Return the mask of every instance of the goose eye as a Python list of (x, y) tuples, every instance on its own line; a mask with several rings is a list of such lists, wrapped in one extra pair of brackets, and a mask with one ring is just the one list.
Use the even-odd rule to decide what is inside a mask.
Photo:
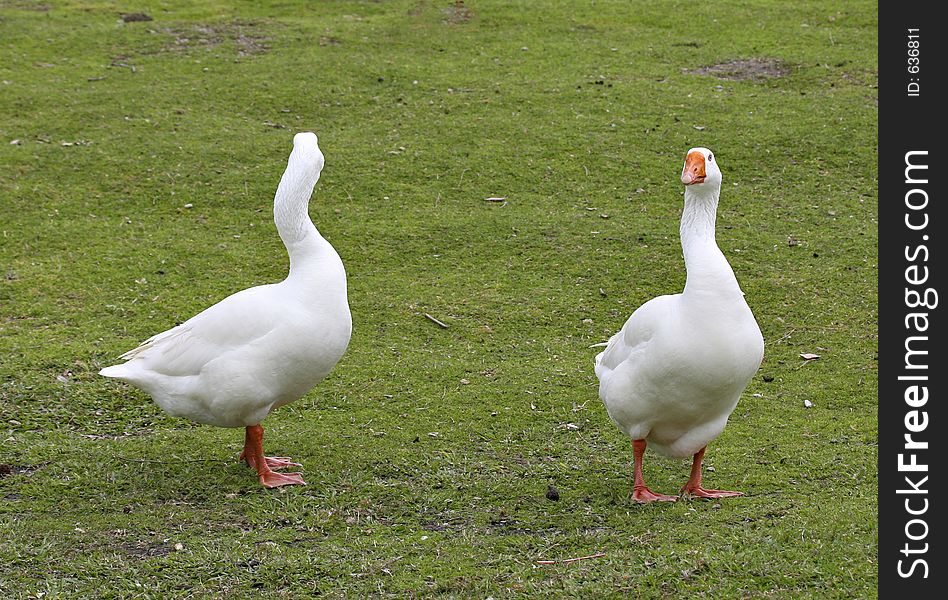
[(708, 160), (711, 161), (713, 161), (713, 155), (711, 154), (708, 155)]

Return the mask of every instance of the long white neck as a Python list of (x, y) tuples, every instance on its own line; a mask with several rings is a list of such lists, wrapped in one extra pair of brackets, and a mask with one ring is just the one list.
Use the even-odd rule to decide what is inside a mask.
[(338, 261), (338, 256), (327, 241), (321, 236), (308, 214), (309, 201), (315, 185), (319, 178), (319, 171), (308, 161), (304, 160), (293, 152), (275, 194), (274, 205), (274, 222), (290, 257), (290, 279), (305, 275), (324, 259), (334, 257)]
[(680, 226), (680, 235), (687, 273), (687, 279), (683, 294), (687, 297), (707, 296), (707, 294), (720, 295), (740, 294), (740, 290), (732, 269), (716, 244), (715, 235), (715, 224), (720, 188), (704, 189), (689, 185), (685, 190), (684, 208)]

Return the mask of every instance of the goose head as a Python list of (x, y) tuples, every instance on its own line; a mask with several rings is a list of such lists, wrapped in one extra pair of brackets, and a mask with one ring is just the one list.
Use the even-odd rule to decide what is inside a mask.
[(302, 132), (296, 134), (293, 139), (293, 150), (291, 154), (289, 162), (297, 165), (311, 172), (315, 172), (317, 179), (324, 165), (324, 157), (319, 147), (316, 134), (309, 132)]
[(696, 147), (689, 150), (686, 157), (681, 176), (681, 181), (684, 185), (697, 189), (719, 189), (722, 179), (722, 174), (713, 153), (708, 148)]

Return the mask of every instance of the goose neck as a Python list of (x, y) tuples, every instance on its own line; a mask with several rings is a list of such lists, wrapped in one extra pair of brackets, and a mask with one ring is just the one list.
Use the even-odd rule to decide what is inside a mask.
[(711, 248), (717, 249), (715, 237), (715, 223), (719, 194), (718, 190), (702, 191), (696, 191), (691, 186), (685, 189), (685, 201), (680, 226), (680, 237), (684, 255), (688, 264), (689, 258), (708, 253)]
[(299, 167), (291, 161), (279, 184), (274, 200), (274, 221), (279, 234), (287, 250), (290, 260), (290, 273), (299, 272), (318, 259), (323, 252), (323, 248), (328, 244), (319, 233), (308, 214), (309, 202), (319, 174)]
[(680, 227), (681, 241), (687, 274), (683, 296), (699, 303), (706, 308), (705, 300), (711, 300), (716, 303), (723, 299), (733, 300), (743, 298), (740, 289), (730, 265), (716, 243), (715, 234), (715, 221), (719, 194), (719, 190), (712, 190), (708, 192), (696, 192), (686, 187), (685, 204)]

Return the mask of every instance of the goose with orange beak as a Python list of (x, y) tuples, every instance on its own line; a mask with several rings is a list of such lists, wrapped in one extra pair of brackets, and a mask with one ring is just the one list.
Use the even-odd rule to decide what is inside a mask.
[(655, 493), (645, 484), (642, 461), (647, 446), (670, 457), (692, 457), (691, 475), (680, 493), (694, 497), (719, 498), (744, 495), (740, 492), (709, 489), (702, 486), (702, 463), (706, 448), (723, 430), (740, 397), (761, 363), (764, 347), (762, 334), (739, 286), (735, 274), (715, 241), (715, 220), (723, 177), (712, 151), (699, 147), (688, 150), (680, 179), (685, 188), (680, 234), (687, 276), (682, 293), (659, 296), (638, 307), (595, 359), (595, 371), (600, 382), (600, 395), (611, 418), (633, 441), (633, 499), (641, 503), (676, 500), (678, 496)]

